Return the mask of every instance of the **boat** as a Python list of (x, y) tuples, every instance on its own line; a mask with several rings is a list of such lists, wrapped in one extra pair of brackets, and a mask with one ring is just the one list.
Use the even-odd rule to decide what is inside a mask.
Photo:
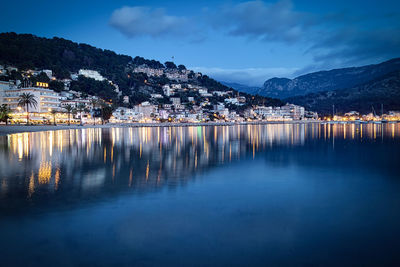
[(381, 105), (381, 123), (387, 123), (388, 121), (388, 120), (384, 118), (383, 105), (382, 103)]

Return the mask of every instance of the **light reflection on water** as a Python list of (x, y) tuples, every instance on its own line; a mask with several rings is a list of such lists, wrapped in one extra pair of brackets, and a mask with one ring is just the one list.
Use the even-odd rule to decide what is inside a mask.
[(400, 229), (400, 182), (398, 178), (400, 157), (400, 124), (273, 124), (208, 127), (134, 128), (86, 129), (15, 134), (0, 137), (0, 257), (3, 266), (101, 265), (141, 266), (270, 265), (399, 265)]
[(32, 200), (54, 194), (59, 190), (66, 192), (75, 191), (82, 195), (86, 192), (106, 191), (110, 189), (134, 188), (138, 191), (154, 190), (165, 185), (174, 186), (184, 184), (197, 172), (203, 172), (213, 167), (242, 159), (256, 158), (259, 153), (277, 147), (288, 147), (303, 146), (306, 141), (323, 140), (334, 149), (335, 140), (378, 141), (400, 138), (400, 124), (272, 124), (270, 125), (247, 125), (207, 127), (123, 128), (68, 130), (16, 134), (0, 137), (0, 196), (3, 208), (17, 199), (16, 203)]

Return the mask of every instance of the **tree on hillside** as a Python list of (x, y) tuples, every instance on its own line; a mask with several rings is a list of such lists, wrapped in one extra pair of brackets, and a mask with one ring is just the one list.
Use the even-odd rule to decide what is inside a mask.
[(70, 89), (75, 91), (82, 92), (92, 95), (95, 95), (101, 98), (109, 100), (110, 99), (117, 100), (117, 93), (113, 90), (115, 90), (115, 87), (110, 84), (109, 82), (105, 81), (99, 81), (89, 78), (87, 78), (83, 76), (79, 76), (78, 80), (76, 81), (72, 81), (70, 85)]
[(102, 123), (104, 124), (104, 122), (109, 122), (107, 121), (111, 118), (113, 110), (111, 106), (106, 105), (101, 108)]
[(172, 62), (168, 61), (164, 63), (164, 64), (167, 69), (177, 69), (177, 66)]
[(38, 75), (31, 77), (31, 80), (34, 85), (35, 85), (37, 81), (38, 82), (48, 83), (50, 82), (50, 78), (48, 77), (46, 73), (42, 72), (40, 73)]
[(59, 81), (53, 81), (53, 80), (49, 82), (49, 88), (57, 92), (60, 92), (64, 90), (64, 83)]
[(23, 78), (22, 74), (21, 73), (21, 72), (13, 70), (9, 73), (10, 78), (15, 81), (16, 80), (22, 80)]

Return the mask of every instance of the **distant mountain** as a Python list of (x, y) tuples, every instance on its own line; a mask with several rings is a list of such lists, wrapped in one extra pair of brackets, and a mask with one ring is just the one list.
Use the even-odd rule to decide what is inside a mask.
[(325, 91), (339, 90), (353, 87), (371, 81), (394, 71), (400, 70), (400, 58), (396, 58), (379, 64), (357, 67), (346, 68), (315, 72), (300, 76), (293, 79), (281, 78), (273, 78), (266, 81), (261, 89), (255, 92), (263, 96), (274, 97), (282, 99), (295, 96), (298, 96)]
[(345, 113), (353, 110), (358, 111), (364, 114), (372, 112), (372, 106), (379, 113), (381, 108), (381, 104), (383, 104), (384, 112), (391, 110), (400, 110), (400, 71), (396, 71), (360, 85), (345, 89), (339, 90), (333, 90), (309, 94), (302, 96), (293, 97), (285, 99), (288, 102), (304, 106), (306, 109), (316, 111), (320, 114), (332, 114), (332, 105), (335, 105), (335, 110), (339, 113)]
[(229, 82), (221, 81), (219, 81), (223, 84), (227, 86), (237, 90), (237, 91), (246, 93), (250, 94), (254, 94), (260, 90), (260, 87), (244, 85), (242, 84)]

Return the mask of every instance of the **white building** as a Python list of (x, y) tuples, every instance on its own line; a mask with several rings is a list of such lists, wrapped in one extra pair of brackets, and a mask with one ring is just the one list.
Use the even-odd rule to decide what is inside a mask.
[(41, 72), (46, 74), (50, 80), (51, 79), (53, 78), (53, 74), (52, 70), (44, 69), (46, 70), (42, 70)]
[(225, 109), (225, 105), (221, 103), (217, 103), (219, 104), (213, 106), (213, 108), (214, 112), (223, 111)]
[(174, 89), (182, 89), (182, 88), (181, 84), (171, 84), (171, 88)]
[(74, 98), (74, 94), (70, 92), (69, 92), (64, 91), (60, 92), (60, 99), (63, 100), (73, 99)]
[(79, 76), (78, 73), (71, 73), (71, 75), (70, 75), (72, 80), (76, 81), (76, 79), (77, 81)]
[(60, 106), (63, 108), (67, 106), (68, 105), (72, 106), (72, 107), (76, 108), (81, 105), (84, 105), (86, 109), (87, 108), (90, 108), (91, 110), (92, 106), (91, 101), (87, 99), (74, 99), (72, 100), (61, 100), (60, 102)]
[(172, 95), (174, 92), (172, 88), (171, 89), (170, 85), (165, 85), (162, 87), (164, 95), (168, 97)]
[(269, 106), (270, 107), (261, 106), (254, 108), (254, 112), (258, 115), (264, 117), (269, 117), (273, 116), (274, 112), (274, 111), (273, 107)]
[[(19, 98), (23, 93), (27, 93), (32, 94), (37, 102), (37, 106), (29, 106), (29, 111), (37, 113), (46, 113), (54, 109), (56, 110), (60, 110), (60, 97), (59, 93), (54, 92), (53, 90), (35, 87), (30, 87), (26, 88), (10, 89), (4, 91), (3, 98), (3, 103), (8, 104), (11, 110), (15, 112), (19, 111), (18, 107)], [(22, 110), (26, 107), (20, 107)]]
[(198, 91), (200, 95), (208, 94), (208, 90), (205, 88), (199, 88)]
[(179, 97), (171, 97), (170, 100), (171, 101), (173, 105), (180, 105), (181, 103), (181, 101)]
[(165, 72), (166, 77), (171, 80), (174, 80), (182, 82), (187, 82), (188, 80), (188, 75), (186, 73), (182, 73), (177, 70), (170, 70)]
[(160, 119), (164, 119), (164, 120), (168, 119), (169, 115), (169, 114), (167, 110), (159, 110), (159, 117)]
[(227, 94), (227, 92), (221, 91), (214, 91), (213, 94), (219, 96), (223, 96)]
[(10, 83), (5, 81), (0, 81), (0, 105), (3, 104), (4, 98), (5, 90), (9, 90), (11, 87)]
[(143, 117), (146, 118), (150, 118), (152, 114), (158, 113), (158, 108), (156, 105), (152, 105), (148, 102), (147, 101), (142, 103), (141, 104), (134, 107), (134, 111), (137, 113), (139, 113), (143, 114)]
[(304, 107), (295, 105), (293, 104), (286, 104), (286, 105), (281, 107), (280, 109), (280, 113), (283, 118), (291, 118), (295, 120), (299, 120), (304, 118), (304, 115), (305, 111)]
[(98, 81), (102, 81), (106, 79), (99, 73), (100, 72), (94, 70), (80, 69), (79, 71), (79, 75), (81, 75), (85, 77), (94, 79)]
[(177, 112), (178, 110), (181, 111), (185, 110), (185, 106), (181, 104), (174, 104), (174, 107)]
[(225, 101), (224, 102), (228, 104), (239, 105), (239, 102), (237, 98), (227, 98), (223, 100)]
[(137, 112), (133, 109), (122, 107), (118, 107), (113, 113), (114, 120), (117, 122), (130, 122), (134, 120), (138, 120), (141, 119), (141, 114)]
[(163, 104), (163, 108), (166, 110), (171, 110), (172, 109), (172, 105), (170, 104)]
[(151, 98), (156, 99), (160, 99), (164, 97), (160, 94), (150, 94)]
[(146, 65), (142, 65), (137, 67), (131, 72), (136, 73), (144, 73), (148, 75), (146, 76), (152, 77), (150, 76), (155, 76), (159, 77), (163, 75), (164, 74), (164, 70), (162, 69), (156, 69), (150, 68)]

